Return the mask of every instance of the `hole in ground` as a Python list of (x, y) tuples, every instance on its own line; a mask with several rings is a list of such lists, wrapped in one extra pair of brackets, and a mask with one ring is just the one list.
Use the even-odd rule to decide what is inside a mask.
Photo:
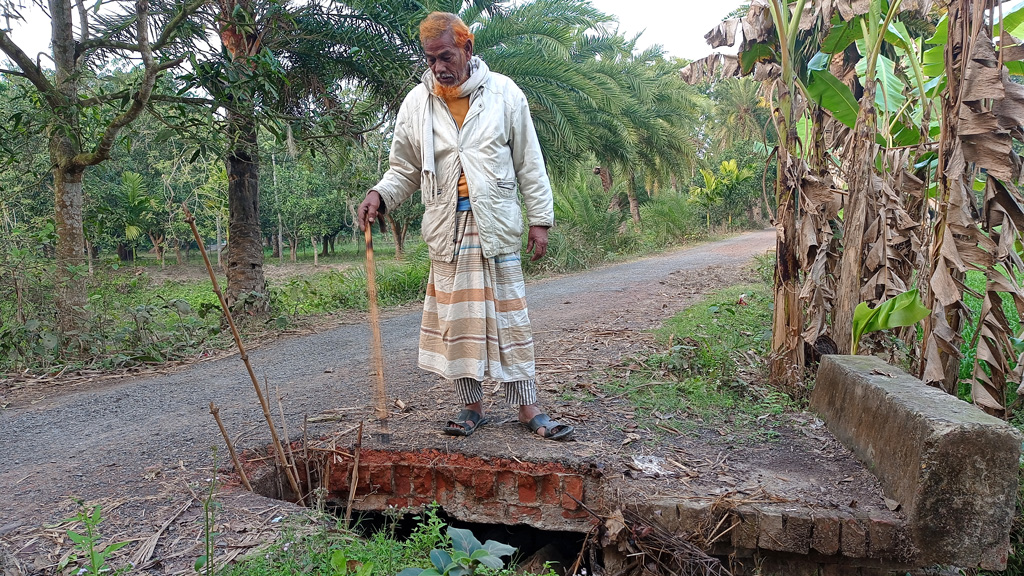
[[(544, 530), (525, 525), (488, 524), (462, 521), (449, 515), (441, 508), (436, 508), (436, 516), (448, 526), (470, 530), (481, 543), (491, 540), (514, 547), (516, 551), (511, 558), (512, 565), (536, 573), (543, 573), (545, 563), (550, 563), (557, 574), (566, 574), (576, 561), (587, 542), (586, 533)], [(383, 531), (393, 540), (405, 541), (424, 520), (424, 515), (416, 513), (375, 512), (362, 512), (354, 519), (352, 527), (356, 532), (368, 537)], [(592, 574), (585, 555), (580, 567), (585, 568)], [(344, 516), (344, 508), (331, 510), (340, 518)], [(507, 563), (510, 558), (503, 558)]]
[[(596, 491), (599, 474), (591, 468), (578, 469), (556, 462), (527, 462), (497, 458), (485, 458), (431, 450), (403, 451), (362, 449), (357, 470), (353, 475), (355, 449), (340, 447), (332, 450), (292, 449), (297, 461), (295, 468), (304, 502), (320, 500), (337, 516), (344, 517), (354, 479), (356, 488), (352, 502), (352, 516), (359, 531), (369, 535), (380, 530), (393, 530), (398, 539), (409, 537), (427, 506), (438, 505), (438, 515), (447, 525), (469, 529), (480, 542), (492, 540), (518, 548), (514, 561), (534, 573), (544, 573), (544, 562), (556, 562), (556, 572), (562, 573), (574, 564), (593, 525), (593, 516), (585, 509), (586, 496)], [(264, 496), (296, 502), (300, 499), (289, 490), (289, 483), (280, 467), (268, 467), (252, 481), (253, 489)], [(592, 553), (583, 567), (597, 561)]]

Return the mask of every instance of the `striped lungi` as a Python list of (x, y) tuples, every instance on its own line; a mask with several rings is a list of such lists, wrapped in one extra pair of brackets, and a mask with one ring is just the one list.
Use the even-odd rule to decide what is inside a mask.
[(419, 348), (419, 367), (451, 380), (469, 378), (481, 381), (486, 377), (503, 382), (532, 380), (535, 375), (533, 338), (525, 297), (525, 285), (519, 253), (485, 257), (480, 246), (477, 224), (471, 210), (457, 213), (456, 256), (455, 262), (432, 261), (425, 298)]

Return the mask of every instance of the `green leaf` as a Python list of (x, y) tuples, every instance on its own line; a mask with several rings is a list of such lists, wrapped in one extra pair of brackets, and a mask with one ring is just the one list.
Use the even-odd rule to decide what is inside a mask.
[(936, 30), (932, 37), (925, 40), (926, 43), (936, 45), (943, 45), (947, 43), (948, 37), (948, 14), (944, 14), (936, 25)]
[(480, 563), (490, 568), (496, 570), (501, 570), (504, 566), (504, 562), (498, 557), (488, 554), (478, 559)]
[(1019, 38), (1024, 30), (1024, 1), (1006, 11), (1005, 8), (1002, 15), (1002, 20), (996, 27), (993, 34), (997, 36), (1004, 30), (1008, 31), (1012, 36)]
[(436, 575), (440, 574), (437, 571), (432, 569), (428, 571), (420, 568), (407, 568), (399, 572), (397, 576), (428, 576), (428, 572), (432, 572)]
[(945, 57), (944, 53), (945, 47), (941, 46), (935, 46), (926, 50), (922, 53), (922, 70), (925, 75), (931, 78), (935, 78), (944, 74), (945, 70)]
[(347, 570), (347, 558), (343, 550), (334, 550), (331, 555), (330, 560), (330, 565), (334, 573), (346, 574)]
[(822, 40), (821, 51), (830, 54), (835, 54), (844, 51), (850, 44), (863, 37), (863, 29), (860, 23), (861, 17), (857, 17), (849, 22), (843, 22), (833, 25), (826, 37)]
[[(904, 94), (905, 84), (895, 73), (895, 63), (884, 55), (879, 55), (875, 68), (875, 76), (877, 84), (875, 96), (875, 104), (880, 113), (887, 110), (890, 114), (896, 114), (907, 100)], [(856, 66), (856, 72), (863, 82), (866, 73), (867, 63), (866, 59), (861, 59)]]
[(830, 72), (826, 70), (810, 71), (807, 90), (812, 99), (818, 104), (828, 111), (838, 120), (850, 128), (854, 127), (859, 109), (858, 104), (851, 90)]
[(109, 554), (114, 552), (122, 548), (130, 543), (129, 541), (124, 541), (113, 543), (107, 546), (103, 550), (103, 554)]
[(516, 551), (515, 547), (492, 540), (489, 540), (484, 543), (483, 547), (491, 554), (497, 557), (510, 556)]
[(82, 535), (68, 529), (67, 534), (69, 538), (72, 542), (77, 544), (85, 541), (85, 536)]
[(898, 327), (913, 325), (930, 314), (930, 310), (923, 305), (918, 297), (918, 293), (916, 289), (903, 293), (881, 303), (873, 309), (863, 302), (856, 307), (853, 318), (852, 327), (852, 354), (856, 354), (861, 337), (866, 333)]
[(198, 572), (206, 565), (208, 556), (202, 554), (196, 561), (194, 565), (194, 570)]
[(741, 72), (744, 75), (750, 74), (753, 70), (755, 65), (760, 62), (765, 62), (777, 60), (776, 53), (773, 46), (767, 43), (758, 43), (740, 54)]
[(429, 555), (431, 561), (439, 571), (444, 571), (446, 567), (452, 563), (452, 557), (448, 552), (438, 549), (433, 549)]
[(468, 555), (481, 548), (481, 544), (478, 539), (474, 536), (470, 530), (449, 527), (447, 532), (452, 541), (452, 546), (454, 550), (464, 552)]
[(175, 130), (168, 128), (166, 128), (159, 131), (154, 138), (154, 142), (157, 143), (165, 142), (166, 141), (175, 135)]

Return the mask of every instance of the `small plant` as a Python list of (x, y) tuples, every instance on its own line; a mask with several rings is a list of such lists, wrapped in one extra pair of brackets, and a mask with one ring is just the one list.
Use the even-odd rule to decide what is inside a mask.
[(929, 315), (930, 310), (923, 305), (918, 297), (917, 288), (898, 295), (881, 303), (877, 307), (872, 309), (865, 303), (861, 302), (855, 309), (852, 324), (852, 347), (851, 354), (857, 354), (860, 338), (866, 333), (898, 327), (911, 326)]
[(504, 566), (503, 556), (510, 556), (516, 551), (514, 547), (491, 540), (481, 544), (469, 530), (449, 527), (447, 534), (452, 543), (452, 552), (436, 548), (430, 552), (430, 558), (434, 567), (426, 569), (408, 568), (399, 573), (398, 576), (468, 576), (478, 574), (481, 567), (500, 571)]
[(74, 546), (74, 552), (58, 565), (58, 571), (63, 572), (69, 565), (77, 563), (81, 560), (85, 561), (84, 566), (75, 572), (76, 576), (95, 576), (125, 573), (131, 566), (125, 566), (115, 570), (109, 567), (108, 562), (109, 556), (130, 542), (125, 541), (113, 543), (106, 546), (100, 545), (101, 536), (98, 530), (101, 521), (101, 508), (98, 504), (88, 511), (82, 501), (78, 501), (80, 509), (76, 516), (67, 520), (80, 522), (85, 528), (84, 534), (68, 529), (67, 534)]
[(332, 576), (370, 576), (373, 574), (374, 562), (369, 562), (364, 564), (354, 560), (350, 560), (346, 555), (345, 551), (341, 549), (336, 549), (331, 552), (330, 560), (331, 572)]
[(215, 500), (217, 461), (217, 448), (213, 447), (213, 475), (208, 492), (203, 501), (203, 532), (204, 554), (195, 561), (194, 569), (205, 576), (212, 576), (215, 572), (213, 559), (215, 551), (217, 533), (215, 531), (215, 514), (218, 504)]

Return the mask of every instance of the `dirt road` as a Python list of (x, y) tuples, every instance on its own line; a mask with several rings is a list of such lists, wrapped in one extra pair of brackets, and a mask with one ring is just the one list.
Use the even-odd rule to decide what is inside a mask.
[[(242, 361), (236, 355), (197, 364), (166, 375), (131, 379), (39, 397), (20, 393), (14, 405), (0, 412), (0, 484), (5, 501), (0, 513), (0, 538), (21, 558), (42, 568), (56, 561), (69, 543), (59, 542), (60, 528), (47, 532), (40, 527), (71, 515), (76, 508), (73, 497), (103, 505), (109, 536), (145, 537), (191, 497), (186, 486), (194, 490), (211, 477), (213, 447), (224, 444), (207, 407), (211, 401), (218, 405), (226, 424), (242, 448), (262, 448), (270, 439)], [(708, 292), (748, 277), (753, 257), (774, 248), (774, 230), (767, 230), (582, 273), (537, 281), (528, 285), (528, 300), (538, 343), (542, 403), (556, 405), (558, 384), (566, 380), (565, 370), (546, 369), (545, 359), (560, 358), (570, 348), (579, 371), (611, 365), (642, 347), (645, 332)], [(315, 334), (285, 339), (254, 349), (250, 355), (257, 374), (268, 382), (272, 398), (279, 390), (292, 440), (300, 434), (303, 417), (331, 409), (349, 409), (348, 423), (370, 414), (369, 331), (364, 321)], [(432, 432), (455, 407), (449, 395), (434, 377), (415, 369), (419, 306), (387, 311), (382, 326), (389, 394), (402, 400), (415, 416), (395, 419), (391, 425), (398, 442), (431, 446), (445, 440)], [(251, 494), (235, 525), (266, 522), (274, 501), (253, 502)], [(576, 335), (597, 331), (627, 335), (615, 344), (582, 346)], [(553, 458), (562, 448), (538, 440), (526, 448)], [(582, 446), (606, 429), (596, 427), (581, 429)], [(175, 538), (173, 525), (164, 535), (164, 541)], [(222, 468), (227, 455), (221, 449), (217, 465)], [(322, 425), (309, 434), (326, 432)], [(188, 530), (178, 527), (179, 539)]]

